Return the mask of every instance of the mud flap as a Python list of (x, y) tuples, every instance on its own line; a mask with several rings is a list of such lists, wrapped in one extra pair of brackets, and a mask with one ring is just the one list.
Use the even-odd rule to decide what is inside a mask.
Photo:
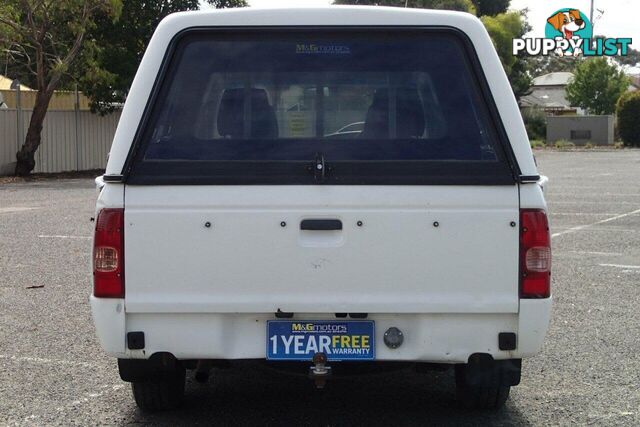
[(488, 387), (515, 386), (520, 383), (522, 359), (494, 360), (491, 355), (487, 354), (476, 353), (470, 356), (464, 370), (465, 381), (469, 386)]
[(156, 353), (148, 359), (118, 359), (118, 366), (121, 379), (127, 382), (142, 382), (150, 380), (154, 380), (172, 376), (183, 367), (180, 363), (171, 353)]

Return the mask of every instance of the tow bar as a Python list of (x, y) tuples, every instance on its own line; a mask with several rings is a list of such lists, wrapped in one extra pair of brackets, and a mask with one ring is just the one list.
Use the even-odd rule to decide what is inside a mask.
[(331, 367), (326, 366), (327, 361), (327, 357), (325, 353), (319, 352), (314, 354), (312, 361), (313, 363), (309, 370), (309, 376), (315, 383), (316, 389), (323, 389), (326, 384), (326, 381), (329, 376), (331, 376)]

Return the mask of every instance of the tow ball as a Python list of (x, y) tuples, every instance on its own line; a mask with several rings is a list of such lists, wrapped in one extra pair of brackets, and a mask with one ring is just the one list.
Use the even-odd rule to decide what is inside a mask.
[(314, 354), (312, 361), (313, 363), (309, 370), (309, 376), (315, 383), (316, 389), (323, 389), (326, 384), (326, 381), (329, 376), (331, 376), (331, 367), (327, 366), (327, 358), (326, 354), (322, 352), (319, 352)]

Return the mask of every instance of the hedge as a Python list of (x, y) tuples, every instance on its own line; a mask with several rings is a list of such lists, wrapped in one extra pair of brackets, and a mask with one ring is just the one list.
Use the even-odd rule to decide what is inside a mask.
[(618, 130), (620, 137), (626, 146), (631, 146), (640, 147), (640, 91), (633, 92), (627, 92), (618, 99), (616, 113), (617, 111)]

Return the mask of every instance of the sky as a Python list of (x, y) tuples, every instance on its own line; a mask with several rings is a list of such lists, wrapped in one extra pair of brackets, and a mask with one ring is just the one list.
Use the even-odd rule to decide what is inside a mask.
[[(638, 20), (640, 13), (640, 0), (594, 0), (594, 9), (601, 9), (605, 13), (594, 12), (595, 30), (595, 35), (605, 35), (609, 37), (630, 37), (634, 39), (633, 47), (640, 50), (640, 24)], [(529, 22), (533, 27), (532, 36), (539, 37), (544, 37), (544, 30), (547, 18), (558, 9), (570, 7), (580, 9), (585, 15), (589, 16), (590, 6), (590, 0), (511, 0), (511, 9), (518, 9), (529, 8)], [(248, 0), (251, 6), (258, 7), (279, 7), (322, 6), (331, 4), (333, 0)]]

